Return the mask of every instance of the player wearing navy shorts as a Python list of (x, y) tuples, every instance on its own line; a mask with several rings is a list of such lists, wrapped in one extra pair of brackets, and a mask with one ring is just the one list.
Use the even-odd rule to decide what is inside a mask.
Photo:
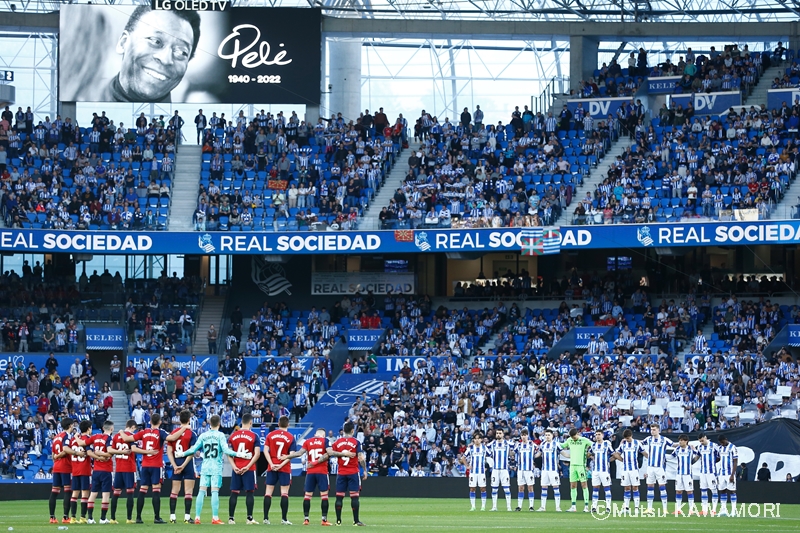
[[(326, 436), (325, 429), (320, 428), (315, 431), (315, 436), (305, 441), (300, 449), (283, 458), (290, 460), (307, 454), (303, 505), (304, 517), (303, 525), (310, 525), (309, 517), (312, 497), (315, 490), (319, 489), (321, 501), (322, 526), (331, 526), (327, 519), (329, 508), (329, 494), (328, 461), (331, 456), (328, 452), (330, 445)], [(344, 456), (352, 458), (356, 457), (356, 453), (346, 452), (342, 454), (334, 451), (335, 457)]]
[(172, 480), (172, 487), (170, 495), (170, 523), (176, 523), (176, 514), (177, 500), (183, 482), (185, 511), (184, 524), (194, 523), (191, 518), (191, 510), (196, 476), (193, 457), (180, 458), (176, 457), (176, 453), (180, 453), (192, 447), (196, 441), (196, 436), (191, 429), (190, 424), (192, 413), (187, 410), (182, 410), (179, 416), (181, 426), (174, 430), (167, 438), (167, 455), (173, 469)]
[(96, 524), (93, 516), (95, 502), (98, 494), (102, 494), (101, 505), (101, 515), (100, 524), (108, 524), (107, 515), (112, 487), (112, 478), (113, 466), (112, 455), (107, 451), (111, 444), (114, 422), (106, 421), (103, 426), (103, 432), (92, 436), (87, 439), (80, 439), (88, 446), (87, 453), (93, 460), (93, 469), (91, 489), (87, 504), (88, 510), (88, 524)]
[(136, 524), (144, 523), (141, 516), (148, 491), (152, 486), (152, 503), (154, 511), (154, 523), (159, 524), (167, 523), (160, 518), (161, 496), (160, 496), (164, 463), (163, 462), (163, 448), (168, 436), (164, 430), (160, 429), (161, 417), (159, 413), (154, 413), (151, 418), (151, 428), (140, 431), (133, 435), (132, 439), (141, 443), (140, 448), (147, 452), (158, 451), (152, 455), (144, 455), (141, 465), (141, 473), (139, 493), (137, 504), (137, 513)]
[(228, 441), (230, 448), (238, 452), (247, 452), (251, 453), (251, 458), (247, 459), (228, 456), (233, 471), (231, 479), (231, 495), (229, 501), (229, 524), (235, 524), (235, 512), (240, 491), (245, 491), (246, 495), (247, 525), (255, 525), (259, 523), (253, 518), (254, 502), (254, 494), (257, 487), (256, 478), (256, 466), (260, 453), (260, 439), (252, 430), (253, 415), (247, 413), (242, 416), (240, 429), (232, 433)]
[[(71, 523), (87, 523), (88, 498), (91, 490), (92, 466), (91, 459), (87, 453), (87, 441), (91, 438), (92, 422), (88, 420), (82, 420), (79, 425), (80, 434), (73, 438), (72, 443), (72, 449), (78, 453), (71, 455), (72, 467)], [(80, 519), (76, 519), (78, 498), (80, 499), (81, 505)]]
[(291, 525), (287, 518), (289, 503), (288, 494), (291, 481), (291, 466), (289, 460), (281, 460), (280, 458), (296, 450), (296, 445), (293, 435), (287, 431), (289, 424), (289, 417), (281, 416), (279, 420), (279, 429), (271, 432), (265, 439), (265, 454), (269, 467), (266, 478), (266, 486), (264, 504), (264, 523), (269, 524), (269, 512), (275, 485), (279, 485), (281, 489), (281, 500), (282, 524)]
[[(355, 426), (351, 421), (347, 421), (344, 425), (343, 429), (345, 436), (336, 440), (332, 447), (327, 449), (328, 455), (342, 454), (338, 459), (338, 471), (336, 483), (336, 500), (335, 507), (337, 518), (337, 526), (341, 524), (341, 517), (344, 495), (349, 493), (355, 526), (365, 526), (359, 519), (361, 480), (359, 473), (359, 464), (363, 469), (363, 480), (367, 478), (366, 458), (359, 441), (353, 437)], [(357, 460), (343, 455), (343, 452), (351, 452), (356, 455)]]
[(69, 517), (71, 490), (71, 456), (74, 452), (71, 447), (71, 432), (75, 423), (74, 419), (65, 416), (60, 423), (62, 431), (54, 437), (52, 442), (53, 472), (53, 477), (51, 493), (49, 500), (50, 523), (54, 524), (58, 522), (55, 515), (56, 506), (59, 493), (63, 490), (63, 516), (62, 523), (70, 523)]
[(110, 508), (110, 524), (117, 524), (116, 513), (119, 498), (124, 490), (126, 491), (127, 503), (127, 519), (126, 523), (131, 524), (135, 523), (132, 518), (134, 505), (135, 479), (135, 473), (137, 469), (135, 454), (148, 455), (161, 453), (157, 450), (146, 451), (133, 444), (133, 438), (137, 425), (135, 420), (131, 419), (126, 422), (125, 429), (114, 435), (108, 450), (115, 458), (116, 468), (113, 484), (113, 491)]

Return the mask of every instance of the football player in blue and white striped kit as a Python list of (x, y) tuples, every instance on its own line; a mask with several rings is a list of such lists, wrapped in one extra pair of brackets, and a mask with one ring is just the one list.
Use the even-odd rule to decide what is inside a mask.
[(541, 506), (536, 510), (541, 512), (546, 510), (546, 503), (548, 495), (548, 487), (552, 487), (555, 500), (555, 510), (560, 512), (560, 490), (559, 467), (559, 456), (561, 452), (560, 446), (554, 440), (554, 434), (551, 429), (547, 429), (544, 434), (545, 436), (545, 442), (540, 446), (538, 456), (542, 456), (541, 489)]
[(730, 499), (732, 507), (730, 516), (735, 516), (737, 500), (736, 491), (736, 480), (735, 476), (738, 463), (738, 451), (737, 447), (730, 443), (725, 435), (720, 435), (718, 439), (719, 444), (717, 448), (720, 460), (717, 479), (721, 507), (719, 516), (728, 516), (727, 507), (728, 494), (730, 494)]
[(501, 429), (496, 429), (495, 434), (495, 440), (486, 446), (493, 459), (493, 467), (491, 475), (492, 499), (492, 507), (489, 511), (497, 511), (497, 503), (499, 487), (502, 484), (505, 495), (508, 511), (512, 511), (511, 504), (510, 476), (509, 471), (509, 457), (514, 448), (513, 442), (505, 439), (504, 431)]
[(638, 457), (640, 451), (644, 456), (647, 453), (639, 442), (634, 440), (631, 429), (625, 429), (623, 433), (623, 439), (620, 445), (612, 456), (613, 459), (622, 461), (623, 465), (621, 482), (624, 488), (624, 509), (628, 512), (631, 498), (633, 496), (634, 508), (638, 509), (640, 501), (639, 488), (640, 483)]
[(516, 446), (517, 471), (518, 487), (518, 505), (515, 511), (521, 511), (524, 500), (526, 486), (528, 491), (529, 511), (533, 511), (535, 499), (534, 488), (535, 481), (534, 470), (535, 470), (534, 459), (538, 445), (529, 439), (529, 432), (527, 428), (523, 428), (520, 433), (520, 441)]
[(654, 496), (654, 486), (656, 482), (659, 484), (661, 500), (664, 514), (666, 516), (668, 499), (666, 487), (666, 477), (665, 468), (666, 464), (667, 448), (674, 448), (674, 443), (669, 439), (660, 435), (660, 425), (651, 423), (650, 428), (651, 436), (647, 437), (643, 442), (643, 446), (647, 451), (648, 458), (646, 479), (647, 487), (647, 508), (648, 512), (652, 511)]
[(469, 470), (469, 481), (470, 493), (471, 511), (475, 511), (476, 488), (480, 486), (481, 492), (481, 510), (485, 512), (486, 498), (486, 487), (485, 464), (488, 451), (486, 447), (482, 442), (482, 438), (481, 434), (476, 432), (473, 436), (472, 444), (468, 446), (465, 454), (462, 458), (462, 462)]
[(595, 431), (595, 443), (591, 446), (590, 451), (593, 459), (591, 471), (591, 476), (593, 489), (592, 496), (592, 512), (597, 513), (597, 504), (599, 497), (599, 486), (603, 485), (605, 496), (606, 512), (610, 512), (612, 496), (611, 489), (610, 461), (613, 451), (611, 442), (604, 440), (604, 434), (602, 430)]
[(702, 510), (701, 514), (705, 515), (709, 512), (708, 503), (709, 499), (708, 492), (711, 491), (711, 499), (712, 505), (711, 512), (715, 513), (718, 499), (716, 471), (716, 467), (718, 448), (716, 444), (710, 442), (707, 435), (704, 433), (699, 437), (700, 445), (696, 448), (700, 458), (700, 485), (702, 506)]
[(683, 514), (681, 509), (683, 492), (687, 493), (689, 508), (689, 514), (692, 514), (694, 507), (694, 484), (692, 476), (692, 465), (697, 459), (698, 455), (695, 449), (689, 445), (689, 438), (686, 434), (679, 437), (679, 445), (675, 448), (671, 454), (677, 461), (675, 488), (676, 494), (675, 498), (676, 502), (675, 515), (679, 516)]

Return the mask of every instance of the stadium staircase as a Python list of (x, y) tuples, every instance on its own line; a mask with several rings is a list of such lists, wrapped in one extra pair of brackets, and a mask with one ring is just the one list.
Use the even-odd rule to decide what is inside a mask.
[(566, 209), (562, 211), (561, 216), (556, 221), (554, 225), (557, 226), (572, 225), (573, 214), (578, 202), (584, 197), (587, 191), (594, 193), (598, 185), (600, 185), (607, 176), (611, 164), (616, 160), (617, 156), (622, 155), (625, 150), (631, 143), (627, 137), (621, 137), (612, 143), (609, 150), (595, 168), (591, 169), (590, 174), (584, 177), (583, 184), (577, 188), (573, 195), (572, 203)]
[(109, 419), (115, 424), (115, 432), (125, 428), (125, 424), (130, 417), (131, 414), (128, 403), (128, 398), (123, 389), (122, 391), (112, 390), (113, 403), (113, 407), (108, 410), (109, 414)]
[(776, 77), (782, 78), (785, 72), (786, 64), (783, 63), (776, 66), (772, 66), (764, 71), (755, 87), (750, 95), (745, 97), (744, 102), (748, 108), (752, 105), (758, 107), (762, 105), (767, 106), (767, 96), (768, 92), (771, 88), (773, 81)]
[(402, 159), (407, 157), (408, 155), (404, 149), (397, 157), (396, 163), (386, 177), (383, 185), (379, 191), (372, 200), (366, 210), (359, 224), (359, 230), (377, 230), (381, 229), (381, 225), (379, 215), (383, 207), (389, 206), (390, 202), (398, 188), (400, 188), (408, 170), (408, 164)]
[(191, 348), (191, 353), (196, 354), (208, 354), (208, 349), (206, 333), (211, 325), (218, 329), (217, 348), (217, 353), (220, 353), (220, 346), (224, 341), (225, 335), (220, 332), (222, 322), (225, 308), (226, 296), (205, 296), (202, 307), (202, 311), (196, 325), (193, 342)]
[(169, 229), (173, 231), (194, 231), (192, 220), (195, 209), (197, 205), (198, 188), (202, 159), (200, 146), (181, 145), (179, 153), (176, 158), (172, 195), (172, 205), (170, 214)]

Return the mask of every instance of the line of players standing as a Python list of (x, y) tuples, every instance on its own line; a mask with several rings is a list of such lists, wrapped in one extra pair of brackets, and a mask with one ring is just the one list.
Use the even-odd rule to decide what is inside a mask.
[[(571, 454), (569, 459), (572, 506), (568, 511), (576, 511), (577, 485), (581, 485), (584, 502), (584, 512), (590, 512), (585, 469), (587, 461), (591, 461), (590, 475), (592, 486), (591, 512), (597, 512), (600, 488), (604, 488), (605, 512), (611, 512), (611, 460), (621, 461), (621, 482), (624, 488), (624, 510), (631, 512), (630, 500), (638, 510), (640, 502), (640, 479), (639, 454), (646, 458), (647, 507), (643, 512), (652, 514), (656, 485), (658, 485), (664, 514), (667, 514), (666, 459), (669, 454), (677, 460), (675, 514), (717, 514), (717, 505), (721, 503), (719, 515), (735, 516), (737, 503), (735, 474), (738, 463), (738, 449), (723, 435), (719, 435), (718, 444), (710, 442), (706, 434), (700, 434), (698, 446), (689, 446), (689, 436), (681, 435), (677, 444), (661, 435), (659, 425), (650, 425), (650, 436), (641, 441), (634, 440), (631, 429), (623, 430), (622, 441), (615, 451), (602, 431), (596, 431), (594, 443), (578, 434), (576, 429), (571, 430), (570, 437), (562, 443), (556, 442), (554, 430), (545, 429), (543, 442), (539, 445), (530, 439), (527, 429), (523, 429), (517, 442), (506, 439), (503, 430), (497, 429), (494, 440), (485, 442), (477, 431), (461, 459), (468, 469), (471, 511), (476, 510), (476, 490), (481, 489), (481, 510), (486, 510), (486, 464), (491, 466), (492, 511), (497, 511), (498, 488), (503, 487), (508, 511), (512, 511), (509, 462), (512, 453), (516, 456), (518, 496), (516, 512), (523, 507), (526, 488), (530, 511), (545, 511), (549, 490), (553, 491), (556, 511), (560, 511), (560, 457), (562, 449), (570, 448), (582, 438), (586, 443), (586, 454)], [(541, 458), (541, 506), (534, 508), (535, 458)], [(696, 508), (694, 499), (695, 489), (691, 466), (698, 460), (700, 464), (701, 511)], [(687, 494), (688, 506), (684, 512), (683, 493)], [(732, 504), (730, 513), (727, 508), (728, 498)]]
[[(181, 456), (195, 446), (198, 437), (189, 426), (191, 412), (185, 411), (180, 414), (181, 425), (169, 434), (160, 428), (162, 418), (154, 413), (149, 428), (137, 431), (136, 421), (129, 420), (124, 428), (115, 434), (113, 421), (106, 421), (100, 434), (92, 434), (92, 422), (65, 418), (60, 421), (61, 431), (52, 442), (53, 481), (49, 504), (50, 523), (57, 523), (56, 513), (57, 501), (63, 490), (63, 523), (95, 523), (94, 514), (95, 500), (101, 494), (101, 524), (117, 524), (117, 505), (124, 490), (127, 497), (126, 524), (143, 523), (142, 516), (147, 494), (151, 493), (155, 524), (167, 523), (161, 517), (161, 494), (164, 464), (164, 445), (173, 470), (170, 504), (170, 522), (175, 523), (177, 502), (182, 484), (184, 489), (185, 523), (199, 524), (203, 497), (198, 496), (196, 518), (191, 520), (191, 511), (196, 475), (193, 458)], [(359, 518), (361, 480), (366, 478), (366, 457), (358, 440), (354, 438), (353, 422), (344, 423), (344, 436), (331, 443), (325, 436), (325, 429), (320, 429), (299, 448), (292, 434), (288, 430), (288, 417), (280, 417), (278, 429), (267, 435), (263, 446), (268, 465), (264, 503), (264, 523), (269, 524), (269, 513), (275, 485), (280, 487), (282, 523), (288, 524), (288, 493), (291, 480), (291, 459), (308, 454), (303, 508), (305, 525), (309, 523), (310, 504), (314, 491), (318, 488), (321, 498), (322, 526), (334, 525), (328, 521), (329, 459), (336, 458), (338, 462), (335, 509), (337, 525), (341, 525), (341, 516), (344, 498), (349, 495), (355, 525), (364, 526)], [(229, 437), (228, 444), (239, 456), (230, 457), (233, 469), (229, 507), (229, 523), (233, 524), (239, 492), (246, 492), (247, 523), (254, 524), (253, 512), (256, 483), (256, 462), (260, 454), (260, 439), (252, 430), (252, 417), (244, 414), (240, 428)], [(135, 520), (133, 516), (137, 455), (142, 455)], [(221, 484), (221, 474), (218, 481), (201, 478), (200, 491), (204, 492), (210, 483), (213, 497)], [(220, 452), (207, 444), (199, 453), (206, 459)], [(209, 422), (213, 430), (219, 427), (219, 417)], [(80, 516), (77, 508), (80, 501)]]

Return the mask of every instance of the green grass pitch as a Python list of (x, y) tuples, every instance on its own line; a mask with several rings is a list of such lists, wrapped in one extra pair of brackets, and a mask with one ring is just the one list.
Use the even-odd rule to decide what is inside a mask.
[[(552, 498), (545, 513), (528, 512), (527, 504), (522, 512), (507, 512), (502, 496), (498, 502), (499, 512), (469, 512), (469, 499), (437, 499), (371, 498), (361, 497), (360, 518), (367, 526), (385, 531), (403, 532), (427, 529), (438, 532), (478, 531), (483, 530), (511, 531), (535, 528), (545, 531), (575, 531), (586, 530), (599, 531), (696, 532), (753, 533), (797, 533), (800, 529), (800, 505), (779, 505), (777, 516), (764, 518), (762, 505), (760, 517), (609, 517), (604, 521), (596, 520), (590, 513), (555, 513)], [(275, 501), (270, 514), (272, 525), (245, 526), (245, 499), (240, 497), (237, 507), (237, 525), (211, 526), (210, 498), (206, 498), (201, 526), (178, 524), (156, 525), (152, 523), (153, 516), (151, 503), (148, 497), (143, 517), (145, 525), (68, 525), (69, 533), (76, 533), (89, 529), (114, 530), (135, 532), (160, 530), (166, 533), (189, 530), (201, 532), (221, 528), (254, 529), (285, 528), (280, 523), (280, 508)], [(57, 533), (59, 526), (48, 524), (48, 505), (46, 500), (34, 501), (0, 501), (0, 533), (13, 527), (14, 533)], [(302, 498), (295, 497), (290, 500), (289, 520), (293, 522), (295, 528), (302, 528)], [(311, 508), (311, 527), (320, 528), (320, 499), (315, 496)], [(353, 528), (349, 502), (346, 499), (342, 517), (343, 527)], [(221, 498), (220, 517), (227, 523), (227, 498)], [(255, 519), (262, 520), (262, 498), (256, 497)], [(168, 498), (162, 498), (163, 519), (168, 519)], [(125, 518), (125, 503), (121, 500), (117, 518)], [(331, 498), (329, 521), (335, 521), (334, 502)], [(178, 518), (183, 518), (183, 499), (178, 504)], [(569, 507), (569, 502), (561, 501), (562, 511)], [(95, 519), (99, 521), (100, 511), (99, 506), (95, 511)], [(57, 510), (59, 517), (62, 510), (60, 501)], [(582, 510), (582, 502), (579, 498), (578, 509)], [(660, 509), (661, 503), (656, 501), (655, 508)], [(516, 498), (512, 498), (512, 504), (516, 507)]]

